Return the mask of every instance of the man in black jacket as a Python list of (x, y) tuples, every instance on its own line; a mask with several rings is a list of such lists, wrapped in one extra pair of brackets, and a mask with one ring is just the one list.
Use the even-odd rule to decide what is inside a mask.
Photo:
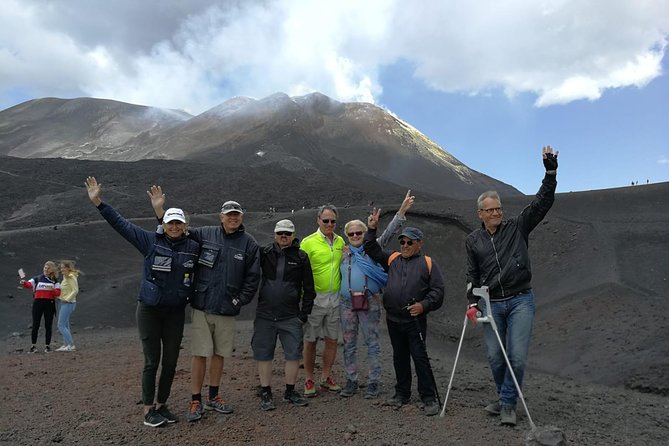
[(427, 313), (441, 308), (444, 297), (444, 282), (439, 266), (431, 259), (422, 254), (423, 234), (419, 229), (411, 227), (404, 228), (399, 237), (400, 253), (392, 253), (384, 252), (376, 240), (376, 231), (378, 224), (378, 213), (374, 213), (368, 217), (368, 231), (365, 235), (365, 252), (375, 261), (383, 266), (388, 271), (388, 279), (383, 295), (383, 304), (386, 311), (387, 328), (393, 349), (393, 361), (396, 377), (395, 394), (387, 403), (399, 408), (410, 401), (411, 394), (412, 378), (410, 359), (413, 359), (417, 377), (418, 391), (425, 408), (425, 415), (434, 416), (440, 411), (437, 401), (436, 387), (430, 365), (425, 343), (427, 328)]
[[(522, 385), (531, 335), (535, 310), (534, 296), (531, 287), (531, 270), (528, 249), (528, 235), (543, 219), (553, 204), (556, 186), (557, 150), (554, 155), (552, 148), (548, 146), (543, 148), (542, 155), (546, 173), (536, 197), (517, 217), (505, 220), (499, 195), (493, 191), (482, 193), (477, 200), (478, 215), (482, 222), (482, 226), (466, 238), (467, 266), (467, 291), (468, 303), (467, 315), (475, 324), (477, 311), (485, 312), (485, 308), (479, 309), (479, 298), (473, 295), (472, 288), (488, 285), (493, 316), (518, 383)], [(499, 400), (487, 406), (486, 411), (495, 415), (501, 415), (501, 424), (516, 425), (516, 401), (518, 393), (495, 334), (490, 325), (486, 323), (484, 331), (488, 359), (496, 386)]]
[(302, 357), (303, 341), (303, 325), (311, 311), (316, 294), (308, 255), (299, 248), (299, 240), (294, 237), (295, 225), (289, 220), (279, 220), (274, 228), (275, 241), (261, 250), (260, 256), (262, 277), (253, 335), (252, 346), (258, 365), (261, 388), (261, 410), (271, 410), (275, 408), (271, 388), (272, 366), (277, 336), (280, 340), (285, 356), (285, 376), (286, 388), (283, 400), (297, 406), (307, 406), (307, 402), (295, 389), (299, 365), (299, 361)]

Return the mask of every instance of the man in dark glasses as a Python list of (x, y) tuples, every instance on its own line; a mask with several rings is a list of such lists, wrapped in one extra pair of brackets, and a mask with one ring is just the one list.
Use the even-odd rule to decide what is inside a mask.
[(387, 403), (398, 408), (410, 401), (411, 397), (412, 381), (411, 360), (413, 360), (417, 377), (418, 391), (424, 406), (425, 415), (434, 417), (439, 411), (436, 385), (432, 372), (425, 343), (427, 328), (427, 314), (440, 308), (444, 298), (444, 280), (439, 266), (421, 252), (423, 245), (424, 235), (420, 229), (413, 227), (405, 227), (399, 236), (400, 253), (384, 252), (376, 240), (379, 214), (374, 213), (368, 217), (368, 231), (365, 235), (364, 251), (374, 260), (385, 267), (388, 273), (388, 279), (383, 295), (383, 304), (386, 311), (386, 323), (393, 350), (393, 363), (396, 377), (395, 394)]
[(314, 376), (317, 338), (324, 338), (320, 387), (324, 390), (332, 392), (339, 392), (341, 388), (332, 377), (331, 372), (336, 356), (340, 325), (339, 304), (339, 295), (341, 283), (340, 265), (345, 244), (344, 239), (335, 233), (337, 217), (337, 209), (332, 205), (324, 205), (319, 208), (317, 216), (318, 230), (303, 239), (299, 247), (309, 255), (314, 278), (315, 289), (317, 293), (312, 311), (305, 326), (304, 347), (304, 362), (305, 376), (304, 395), (309, 398), (316, 395), (316, 386)]
[(307, 253), (299, 248), (299, 241), (295, 236), (295, 227), (292, 221), (285, 219), (277, 222), (274, 229), (274, 242), (264, 247), (260, 254), (262, 277), (252, 341), (252, 347), (258, 366), (261, 388), (261, 399), (260, 406), (262, 410), (273, 410), (275, 406), (271, 389), (272, 367), (277, 337), (281, 343), (285, 358), (285, 380), (286, 386), (283, 401), (296, 406), (307, 406), (307, 402), (295, 389), (299, 366), (303, 350), (303, 326), (312, 310), (315, 293), (312, 271)]
[[(531, 286), (531, 272), (528, 245), (529, 234), (543, 219), (553, 204), (557, 182), (556, 177), (558, 152), (547, 146), (542, 149), (543, 164), (546, 170), (542, 184), (534, 200), (516, 217), (505, 219), (499, 194), (493, 191), (485, 192), (477, 199), (478, 217), (482, 222), (481, 227), (470, 234), (465, 241), (467, 257), (467, 294), (468, 302), (467, 316), (475, 323), (478, 310), (485, 314), (485, 308), (479, 309), (479, 298), (471, 293), (474, 288), (488, 285), (493, 316), (515, 375), (521, 387), (527, 359), (535, 311), (534, 297)], [(518, 393), (495, 334), (490, 324), (484, 324), (484, 334), (490, 368), (496, 385), (498, 400), (488, 405), (484, 410), (493, 415), (500, 415), (501, 425), (516, 425), (516, 401)]]

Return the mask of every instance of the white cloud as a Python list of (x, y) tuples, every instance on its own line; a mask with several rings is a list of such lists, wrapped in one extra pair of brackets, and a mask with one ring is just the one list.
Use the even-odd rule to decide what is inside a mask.
[(415, 67), (414, 75), (434, 90), (480, 94), (498, 89), (510, 96), (524, 92), (536, 93), (536, 106), (563, 104), (576, 100), (598, 100), (607, 89), (631, 86), (642, 87), (660, 75), (669, 29), (669, 0), (617, 0), (584, 2), (579, 0), (518, 0), (424, 1), (418, 6), (395, 0), (346, 0), (315, 2), (307, 0), (189, 1), (163, 0), (158, 8), (154, 2), (70, 0), (62, 3), (37, 0), (4, 0), (0, 26), (0, 104), (5, 104), (10, 91), (23, 90), (37, 96), (67, 96), (88, 95), (199, 112), (236, 95), (261, 97), (280, 91), (293, 95), (317, 90), (338, 99), (374, 102), (383, 90), (378, 76), (383, 68), (403, 60)]
[(669, 164), (669, 158), (665, 157), (661, 157), (657, 162), (659, 164)]

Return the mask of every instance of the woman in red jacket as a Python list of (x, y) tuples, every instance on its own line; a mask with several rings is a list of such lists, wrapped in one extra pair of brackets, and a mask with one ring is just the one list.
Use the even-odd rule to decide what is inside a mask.
[(32, 345), (29, 352), (34, 354), (37, 350), (36, 346), (39, 328), (43, 316), (45, 321), (45, 353), (51, 352), (50, 344), (52, 335), (52, 328), (54, 317), (56, 313), (55, 299), (61, 294), (60, 285), (57, 280), (58, 274), (58, 269), (56, 264), (51, 261), (47, 261), (44, 265), (42, 274), (29, 280), (21, 280), (20, 283), (24, 288), (32, 289), (34, 297), (32, 309), (32, 317), (33, 319), (31, 337)]

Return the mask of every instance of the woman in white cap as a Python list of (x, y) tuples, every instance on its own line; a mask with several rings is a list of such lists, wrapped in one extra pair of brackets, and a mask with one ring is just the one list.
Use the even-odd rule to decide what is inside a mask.
[[(187, 220), (183, 211), (177, 207), (166, 210), (162, 220), (163, 233), (145, 230), (129, 222), (110, 206), (101, 200), (101, 186), (94, 177), (88, 177), (85, 182), (89, 198), (109, 224), (144, 255), (143, 276), (138, 298), (136, 317), (145, 358), (142, 376), (142, 398), (144, 406), (144, 424), (153, 427), (178, 421), (166, 406), (175, 373), (185, 321), (185, 307), (191, 295), (194, 267), (198, 260), (199, 244), (186, 237)], [(159, 364), (163, 364), (156, 394), (155, 383)]]

